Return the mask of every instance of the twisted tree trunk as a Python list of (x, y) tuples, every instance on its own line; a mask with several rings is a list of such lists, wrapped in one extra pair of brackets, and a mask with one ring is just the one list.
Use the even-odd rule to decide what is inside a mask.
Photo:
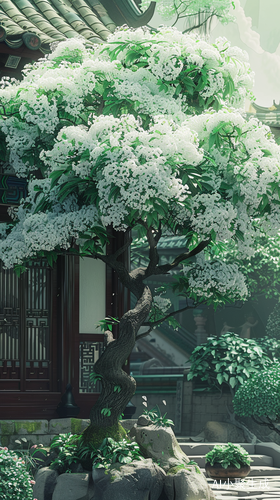
[(92, 409), (90, 415), (91, 425), (97, 426), (102, 428), (111, 427), (117, 424), (119, 417), (123, 412), (129, 401), (135, 392), (136, 386), (135, 380), (125, 372), (122, 368), (129, 356), (135, 344), (137, 332), (149, 313), (152, 301), (152, 295), (150, 290), (147, 286), (143, 286), (143, 291), (134, 309), (128, 311), (124, 315), (119, 324), (119, 335), (117, 339), (110, 341), (107, 347), (94, 366), (94, 371), (101, 376), (102, 391), (97, 402)]

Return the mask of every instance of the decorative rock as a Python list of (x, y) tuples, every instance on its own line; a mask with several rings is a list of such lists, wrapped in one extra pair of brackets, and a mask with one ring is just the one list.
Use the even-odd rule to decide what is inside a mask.
[(236, 443), (245, 442), (244, 432), (233, 424), (229, 423), (213, 421), (208, 421), (204, 428), (204, 433), (205, 441), (212, 442), (216, 442), (225, 443), (229, 442)]
[(132, 419), (124, 419), (120, 421), (121, 424), (124, 429), (128, 432), (130, 431), (133, 426), (137, 423), (137, 419), (130, 418)]
[(129, 500), (133, 498), (133, 500), (159, 500), (163, 487), (165, 475), (164, 471), (149, 459), (141, 461), (134, 461), (129, 464), (121, 465), (114, 464), (115, 468), (105, 473), (105, 469), (95, 469), (93, 476), (94, 478), (94, 493), (90, 500)]
[(80, 463), (74, 463), (70, 464), (69, 468), (71, 471), (71, 473), (85, 473), (85, 470)]
[(140, 415), (137, 421), (137, 425), (142, 426), (147, 426), (152, 425), (152, 421), (151, 420), (148, 416), (144, 415)]
[(33, 493), (34, 497), (38, 500), (52, 500), (52, 496), (57, 482), (58, 473), (55, 471), (48, 468), (40, 468), (35, 475), (35, 484), (33, 488)]
[(173, 431), (170, 427), (159, 427), (152, 424), (146, 427), (138, 426), (133, 427), (132, 434), (139, 446), (142, 454), (147, 458), (151, 458), (159, 462), (161, 467), (167, 472), (170, 468), (179, 464), (187, 464), (189, 460), (185, 453), (181, 450)]
[(200, 470), (195, 466), (190, 466), (184, 469), (179, 469), (176, 474), (167, 474), (164, 485), (164, 491), (168, 500), (215, 500), (215, 497), (207, 482), (205, 476), (200, 471), (198, 473), (197, 469)]
[[(88, 500), (89, 496), (88, 494), (90, 475), (89, 473), (83, 473), (71, 474), (65, 473), (58, 476), (56, 485), (53, 493), (52, 500), (65, 500), (63, 499), (72, 500)], [(38, 498), (37, 498), (37, 500), (42, 500)]]

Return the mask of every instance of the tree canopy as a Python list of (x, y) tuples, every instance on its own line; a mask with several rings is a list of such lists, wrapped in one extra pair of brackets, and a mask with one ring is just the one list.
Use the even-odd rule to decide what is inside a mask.
[[(102, 255), (102, 248), (106, 241), (106, 228), (112, 225), (118, 232), (136, 227), (140, 233), (165, 231), (184, 235), (190, 253), (200, 244), (204, 246), (222, 241), (234, 243), (242, 255), (253, 255), (256, 236), (278, 230), (279, 210), (279, 149), (268, 128), (255, 119), (247, 121), (239, 110), (245, 98), (250, 98), (253, 79), (244, 53), (221, 38), (212, 45), (195, 36), (183, 35), (169, 27), (152, 34), (144, 30), (120, 30), (105, 43), (93, 49), (76, 40), (60, 43), (51, 55), (25, 70), (23, 82), (5, 82), (1, 94), (1, 149), (17, 174), (29, 178), (29, 196), (16, 213), (15, 224), (1, 225), (0, 257), (8, 268), (22, 263), (39, 254), (55, 255), (59, 249), (69, 249), (78, 241), (82, 254)], [(194, 297), (212, 297), (215, 291), (233, 298), (246, 296), (246, 286), (235, 265), (201, 259), (185, 267), (179, 286), (187, 285), (193, 292)]]
[[(0, 257), (6, 267), (23, 268), (31, 258), (46, 257), (51, 264), (62, 252), (97, 258), (114, 268), (121, 281), (137, 298), (135, 323), (128, 314), (119, 326), (129, 332), (130, 341), (120, 345), (123, 350), (119, 360), (122, 366), (137, 337), (138, 330), (151, 309), (152, 297), (145, 283), (146, 278), (180, 271), (173, 287), (175, 292), (191, 297), (194, 301), (218, 304), (246, 298), (248, 292), (245, 278), (235, 262), (228, 262), (224, 255), (227, 249), (243, 258), (252, 258), (261, 238), (277, 237), (280, 219), (280, 150), (269, 129), (254, 118), (247, 120), (242, 110), (245, 99), (252, 99), (253, 78), (246, 54), (221, 37), (213, 45), (195, 35), (183, 34), (172, 28), (163, 28), (155, 32), (140, 28), (135, 30), (121, 29), (100, 45), (88, 46), (76, 38), (58, 44), (51, 55), (26, 68), (22, 82), (3, 80), (0, 92), (0, 151), (17, 175), (28, 179), (28, 196), (12, 214), (14, 222), (0, 225)], [(118, 259), (131, 243), (131, 234), (146, 240), (150, 249), (147, 266), (130, 270)], [(158, 242), (165, 235), (182, 236), (186, 246), (172, 262), (161, 263), (157, 249)], [(124, 234), (124, 245), (111, 256), (103, 250), (113, 229)], [(131, 329), (126, 330), (127, 321)]]

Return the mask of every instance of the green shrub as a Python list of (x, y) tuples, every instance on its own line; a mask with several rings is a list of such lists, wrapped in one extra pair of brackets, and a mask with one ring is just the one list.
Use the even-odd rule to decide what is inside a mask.
[(268, 319), (266, 327), (266, 334), (270, 337), (277, 339), (280, 339), (280, 303), (277, 303), (272, 311), (269, 316)]
[(5, 447), (0, 449), (0, 496), (1, 500), (33, 500), (33, 493), (32, 484), (34, 484), (33, 478), (31, 476), (27, 471), (24, 459), (20, 457), (14, 452), (7, 450), (9, 449)]
[(247, 452), (241, 445), (229, 443), (225, 445), (215, 445), (212, 450), (205, 455), (205, 461), (212, 466), (215, 464), (219, 464), (225, 469), (231, 466), (237, 467), (238, 469), (242, 466), (249, 465), (252, 460)]
[(140, 454), (139, 446), (134, 442), (123, 439), (118, 442), (113, 439), (108, 437), (104, 439), (100, 446), (96, 449), (91, 443), (83, 442), (83, 435), (69, 434), (61, 434), (53, 439), (49, 448), (56, 450), (58, 454), (57, 458), (51, 463), (50, 468), (56, 470), (61, 474), (67, 472), (71, 472), (71, 466), (75, 463), (80, 463), (85, 469), (90, 470), (93, 468), (107, 468), (116, 463), (126, 464), (136, 460), (142, 460), (143, 458)]
[(266, 368), (255, 374), (238, 389), (233, 400), (234, 411), (237, 415), (242, 416), (252, 417), (257, 423), (264, 424), (279, 433), (280, 431), (275, 427), (275, 423), (280, 421), (280, 362), (274, 362)]
[(188, 377), (188, 381), (198, 376), (202, 381), (206, 381), (210, 387), (220, 387), (224, 383), (228, 384), (232, 390), (241, 385), (255, 373), (267, 366), (272, 362), (255, 340), (251, 339), (243, 339), (238, 335), (229, 331), (219, 337), (215, 336), (209, 338), (207, 342), (195, 348), (190, 358), (191, 364), (191, 368)]
[(258, 344), (262, 349), (267, 356), (273, 361), (278, 361), (280, 357), (280, 340), (272, 337), (267, 336), (263, 336), (265, 337), (255, 339)]

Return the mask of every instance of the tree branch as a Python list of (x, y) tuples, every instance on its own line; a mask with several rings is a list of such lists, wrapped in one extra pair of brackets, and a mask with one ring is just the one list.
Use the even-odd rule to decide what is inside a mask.
[[(194, 249), (189, 252), (186, 252), (177, 256), (171, 264), (167, 264), (160, 266), (159, 266), (155, 269), (153, 274), (158, 275), (162, 274), (166, 274), (171, 270), (175, 268), (182, 262), (198, 254), (202, 251), (207, 247), (211, 240), (209, 239), (199, 243)], [(148, 275), (145, 276), (148, 277)]]
[(162, 323), (168, 319), (168, 318), (180, 313), (188, 309), (194, 309), (195, 307), (196, 306), (191, 307), (188, 305), (185, 307), (169, 313), (169, 314), (158, 320), (153, 322), (145, 322), (144, 321), (143, 326), (148, 326), (152, 329), (151, 330), (157, 326), (157, 325)]
[(152, 328), (151, 328), (145, 332), (140, 334), (136, 336), (136, 341), (144, 337), (145, 337), (150, 334), (150, 332), (154, 329)]
[(147, 238), (149, 246), (149, 263), (147, 268), (146, 273), (149, 276), (153, 274), (154, 270), (158, 264), (159, 262), (159, 257), (157, 249), (157, 245), (162, 235), (161, 224), (160, 225), (159, 230), (154, 232), (156, 233), (154, 235), (153, 232), (152, 228), (148, 228), (147, 233)]
[(275, 431), (276, 433), (280, 434), (280, 429), (278, 429), (269, 417), (265, 417), (269, 420), (268, 422), (260, 421), (253, 415), (251, 415), (251, 417), (255, 423), (257, 423), (259, 425), (266, 426), (271, 430)]

